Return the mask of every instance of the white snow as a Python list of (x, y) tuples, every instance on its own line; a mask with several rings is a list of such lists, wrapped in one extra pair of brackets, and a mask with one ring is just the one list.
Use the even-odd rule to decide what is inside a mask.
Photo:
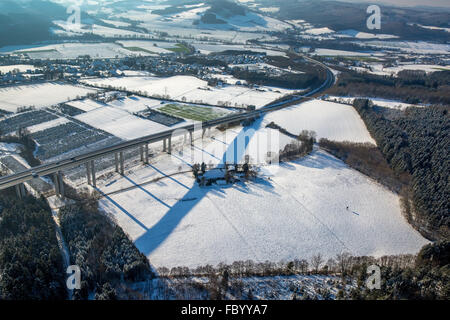
[(138, 55), (147, 56), (151, 54), (141, 51), (135, 52), (125, 49), (119, 45), (114, 43), (75, 43), (53, 44), (49, 45), (22, 47), (5, 47), (0, 49), (0, 52), (7, 53), (26, 53), (31, 59), (49, 59), (53, 60), (58, 59), (75, 59), (81, 56), (89, 55), (92, 58), (113, 58), (117, 57), (121, 58), (129, 56), (136, 56)]
[(136, 113), (144, 110), (148, 108), (153, 108), (161, 106), (161, 101), (153, 99), (136, 96), (132, 96), (130, 97), (122, 98), (108, 103), (108, 105), (113, 106), (126, 111), (130, 113)]
[(450, 51), (450, 44), (445, 44), (433, 43), (422, 41), (412, 42), (414, 41), (382, 41), (374, 40), (372, 41), (367, 41), (362, 44), (365, 46), (372, 46), (380, 48), (389, 48), (398, 49), (405, 52), (419, 54), (448, 54)]
[(339, 50), (327, 49), (319, 48), (315, 50), (314, 54), (320, 56), (346, 56), (359, 57), (363, 57), (372, 56), (370, 55), (372, 54), (363, 52), (347, 51)]
[(245, 86), (237, 86), (229, 85), (218, 88), (208, 86), (206, 81), (190, 76), (175, 76), (167, 78), (145, 77), (94, 79), (87, 79), (83, 82), (96, 86), (101, 87), (125, 88), (136, 93), (140, 92), (153, 97), (200, 104), (208, 104), (220, 106), (226, 105), (232, 107), (245, 107), (250, 105), (254, 105), (259, 108), (288, 94), (291, 94), (302, 90), (292, 90), (269, 87), (250, 88)]
[(23, 147), (22, 145), (15, 143), (10, 143), (0, 142), (0, 156), (12, 154), (16, 154), (20, 152), (20, 151)]
[[(74, 28), (72, 24), (69, 24), (65, 21), (53, 21), (54, 24), (64, 30), (54, 30), (55, 34), (72, 36), (76, 35), (85, 34), (92, 34), (104, 37), (136, 37), (145, 38), (150, 36), (143, 33), (135, 32), (127, 30), (102, 26), (96, 24), (88, 25), (80, 25)], [(125, 25), (119, 26), (120, 22), (114, 22), (112, 23), (119, 27), (123, 27)]]
[(328, 34), (336, 32), (335, 31), (326, 27), (322, 28), (313, 28), (305, 31), (305, 33), (312, 35), (321, 35)]
[(317, 132), (317, 139), (324, 138), (339, 141), (347, 141), (361, 143), (367, 142), (377, 144), (370, 135), (364, 123), (356, 111), (352, 106), (336, 103), (318, 100), (314, 100), (284, 109), (274, 113), (270, 113), (263, 119), (267, 123), (274, 122), (291, 133), (298, 134), (303, 130), (311, 130)]
[[(409, 107), (423, 107), (423, 105), (415, 105), (398, 101), (386, 99), (379, 98), (363, 97), (357, 97), (359, 98), (368, 99), (372, 101), (374, 105), (376, 105), (382, 107), (390, 108), (395, 109), (404, 110)], [(329, 101), (335, 101), (339, 103), (340, 102), (349, 104), (353, 104), (353, 101), (356, 99), (353, 97), (344, 97), (330, 96), (326, 98)]]
[(37, 69), (32, 65), (25, 65), (21, 64), (19, 65), (14, 65), (0, 66), (0, 73), (3, 74), (8, 73), (15, 70), (18, 70), (18, 72), (24, 73), (22, 72), (33, 71)]
[(405, 65), (400, 65), (396, 67), (384, 68), (383, 71), (389, 74), (396, 74), (401, 71), (406, 70), (415, 70), (424, 71), (428, 73), (436, 72), (437, 71), (450, 70), (450, 66), (431, 65), (427, 64), (403, 64)]
[(113, 25), (116, 27), (128, 27), (132, 25), (130, 23), (121, 21), (113, 20), (102, 19), (102, 21), (108, 24)]
[(267, 49), (256, 46), (248, 45), (229, 45), (223, 44), (201, 43), (197, 43), (193, 42), (192, 45), (203, 54), (217, 53), (222, 52), (229, 50), (238, 51), (249, 51), (261, 53), (264, 53), (269, 56), (286, 56), (285, 51), (280, 51)]
[(145, 41), (130, 40), (126, 40), (124, 41), (118, 41), (116, 42), (122, 45), (126, 48), (134, 47), (135, 48), (139, 48), (158, 54), (167, 54), (174, 53), (168, 49), (175, 48), (176, 48), (177, 43), (167, 42)]
[(1, 109), (11, 112), (16, 112), (19, 107), (35, 106), (37, 108), (47, 107), (73, 99), (79, 96), (83, 96), (98, 91), (94, 89), (60, 83), (47, 83), (0, 88), (0, 109)]
[(72, 101), (65, 104), (79, 109), (83, 111), (87, 112), (100, 108), (104, 107), (104, 104), (88, 99), (86, 99), (82, 100)]
[[(144, 253), (155, 267), (215, 265), (221, 262), (231, 263), (238, 260), (279, 261), (300, 258), (308, 259), (319, 252), (326, 257), (333, 257), (338, 253), (346, 251), (354, 255), (371, 255), (378, 256), (390, 254), (415, 253), (427, 242), (402, 218), (399, 197), (323, 151), (317, 150), (306, 158), (277, 166), (266, 167), (264, 171), (273, 173), (272, 177), (264, 176), (252, 182), (224, 186), (198, 187), (192, 177), (192, 173), (176, 173), (179, 169), (186, 168), (186, 157), (175, 154), (171, 159), (166, 155), (159, 158), (150, 166), (136, 168), (125, 178), (115, 176), (101, 185), (100, 190), (109, 196), (100, 200), (100, 208), (112, 215), (118, 223), (131, 237), (140, 251)], [(199, 149), (208, 154), (217, 150), (208, 148), (209, 144), (230, 144), (234, 139), (221, 139), (221, 141), (211, 140)], [(223, 154), (216, 151), (213, 157), (224, 158)], [(165, 175), (172, 175), (155, 182), (150, 182)], [(125, 191), (118, 191), (124, 188), (131, 188)]]
[(78, 120), (88, 124), (91, 126), (105, 131), (125, 140), (130, 140), (162, 131), (170, 129), (155, 122), (143, 119), (133, 115), (123, 110), (121, 110), (108, 106), (103, 106), (103, 107), (92, 110), (86, 113), (81, 114), (75, 117)]
[(349, 29), (351, 30), (347, 30), (341, 31), (337, 34), (339, 35), (356, 38), (359, 39), (391, 39), (398, 38), (398, 36), (387, 34), (377, 34), (362, 32), (355, 30)]
[(431, 30), (436, 30), (441, 31), (450, 32), (450, 28), (439, 27), (433, 26), (429, 26), (419, 25), (420, 27)]
[(71, 121), (66, 118), (60, 117), (59, 118), (32, 126), (27, 128), (27, 130), (31, 133), (33, 133), (45, 130), (51, 128), (59, 126), (70, 122)]

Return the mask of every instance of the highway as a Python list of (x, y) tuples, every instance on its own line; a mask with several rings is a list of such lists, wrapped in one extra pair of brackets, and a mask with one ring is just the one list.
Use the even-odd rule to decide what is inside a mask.
[(304, 58), (326, 70), (327, 74), (327, 79), (320, 87), (313, 90), (302, 96), (294, 96), (290, 99), (270, 104), (258, 110), (238, 113), (199, 124), (192, 124), (128, 141), (123, 142), (104, 148), (78, 155), (78, 156), (37, 166), (25, 171), (2, 177), (0, 177), (0, 190), (16, 186), (36, 178), (58, 173), (64, 170), (69, 169), (112, 154), (117, 154), (124, 151), (171, 138), (173, 134), (182, 130), (193, 132), (231, 123), (234, 123), (261, 117), (263, 114), (281, 109), (295, 102), (300, 102), (307, 99), (314, 95), (324, 91), (334, 85), (335, 79), (334, 75), (330, 69), (325, 65), (319, 62), (304, 56)]

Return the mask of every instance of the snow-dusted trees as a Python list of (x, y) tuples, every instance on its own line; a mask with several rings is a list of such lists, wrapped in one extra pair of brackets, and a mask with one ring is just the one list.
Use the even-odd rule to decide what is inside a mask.
[(45, 201), (29, 197), (19, 200), (13, 195), (8, 194), (8, 191), (2, 191), (0, 197), (0, 300), (61, 300), (66, 298), (65, 274), (56, 236), (55, 224), (52, 218), (50, 209)]
[(321, 254), (320, 253), (311, 257), (311, 265), (315, 273), (319, 273), (318, 272), (320, 268), (324, 262), (324, 260)]
[[(81, 269), (83, 277), (82, 289), (74, 295), (81, 299), (87, 299), (90, 292), (99, 293), (99, 297), (108, 297), (113, 296), (110, 287), (114, 288), (122, 280), (137, 281), (147, 278), (151, 275), (150, 265), (145, 255), (141, 254), (122, 229), (113, 223), (105, 216), (98, 212), (98, 205), (96, 201), (90, 200), (85, 202), (63, 208), (59, 214), (61, 225), (61, 230), (69, 248), (71, 264), (78, 265)], [(106, 283), (110, 285), (105, 287)]]
[(449, 143), (448, 130), (450, 123), (450, 108), (446, 106), (432, 106), (425, 108), (409, 108), (393, 117), (389, 117), (373, 108), (368, 100), (362, 99), (355, 99), (354, 106), (366, 124), (369, 131), (376, 141), (378, 146), (392, 169), (399, 175), (404, 174), (410, 174), (412, 178), (409, 186), (411, 197), (406, 203), (412, 202), (413, 206), (412, 210), (405, 212), (409, 222), (429, 238), (435, 240), (448, 238), (450, 234), (450, 206), (449, 195), (450, 181), (449, 177), (450, 165), (448, 158)]
[(338, 270), (341, 274), (341, 275), (345, 275), (348, 271), (350, 266), (351, 260), (351, 255), (347, 252), (342, 252), (344, 253), (337, 254), (336, 259)]

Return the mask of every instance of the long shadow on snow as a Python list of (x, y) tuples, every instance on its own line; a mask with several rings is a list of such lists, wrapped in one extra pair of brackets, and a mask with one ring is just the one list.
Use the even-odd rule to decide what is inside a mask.
[[(135, 242), (137, 248), (144, 254), (148, 256), (164, 242), (193, 208), (199, 204), (204, 197), (211, 191), (220, 193), (223, 186), (214, 186), (206, 188), (200, 188), (196, 183), (184, 196), (184, 197), (169, 209), (169, 210), (155, 225), (149, 229), (140, 237)], [(236, 162), (242, 159), (245, 154), (246, 150), (251, 139), (255, 133), (257, 128), (261, 125), (262, 119), (259, 119), (255, 124), (254, 128), (245, 128), (242, 129), (234, 140), (228, 147), (221, 160), (222, 164), (226, 161), (234, 160)], [(265, 188), (269, 188), (266, 184)]]

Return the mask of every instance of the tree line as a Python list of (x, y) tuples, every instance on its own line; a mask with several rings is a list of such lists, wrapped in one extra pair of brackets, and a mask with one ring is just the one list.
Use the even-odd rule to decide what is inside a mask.
[(357, 286), (351, 290), (349, 294), (342, 292), (337, 297), (342, 299), (363, 300), (446, 300), (450, 299), (450, 242), (447, 240), (424, 246), (414, 260), (413, 265), (402, 268), (398, 268), (391, 266), (381, 266), (381, 284), (380, 289), (369, 290), (365, 284), (368, 276), (367, 271), (368, 263), (364, 262), (355, 266), (352, 271), (352, 276), (357, 280)]
[[(424, 246), (418, 255), (405, 254), (401, 255), (382, 256), (378, 258), (366, 256), (354, 256), (346, 252), (339, 253), (335, 257), (327, 259), (320, 254), (316, 254), (308, 259), (296, 259), (288, 261), (274, 262), (236, 261), (230, 264), (222, 263), (216, 266), (209, 265), (192, 268), (185, 267), (159, 268), (158, 273), (162, 279), (168, 279), (168, 283), (176, 283), (179, 279), (183, 285), (176, 287), (182, 290), (191, 285), (198, 289), (206, 290), (208, 299), (226, 299), (227, 295), (239, 296), (243, 299), (254, 299), (251, 289), (245, 287), (243, 280), (254, 277), (268, 278), (273, 277), (300, 275), (308, 276), (313, 275), (334, 276), (333, 285), (337, 288), (337, 293), (333, 295), (329, 292), (321, 291), (315, 292), (324, 299), (357, 300), (398, 300), (402, 299), (431, 300), (441, 299), (447, 301), (450, 297), (450, 268), (449, 264), (450, 252), (450, 242), (443, 241)], [(380, 289), (369, 289), (366, 283), (369, 277), (368, 266), (377, 265), (381, 269)], [(306, 293), (305, 288), (300, 285), (292, 295), (292, 299), (308, 300), (317, 298)], [(195, 277), (206, 278), (207, 282), (192, 282)]]
[(56, 230), (50, 209), (44, 199), (36, 199), (30, 196), (20, 200), (16, 198), (13, 192), (3, 191), (0, 195), (0, 300), (61, 300), (66, 298), (65, 273), (63, 262), (56, 236)]
[(81, 289), (74, 292), (74, 299), (88, 299), (90, 295), (94, 294), (95, 299), (104, 300), (117, 299), (117, 289), (123, 281), (133, 282), (151, 278), (152, 273), (148, 259), (136, 248), (134, 244), (119, 226), (98, 210), (98, 203), (94, 198), (83, 202), (78, 200), (77, 204), (64, 207), (59, 214), (62, 233), (69, 249), (71, 263), (80, 267), (82, 276)]
[(448, 134), (450, 127), (449, 106), (435, 106), (424, 108), (409, 108), (400, 116), (389, 119), (381, 112), (372, 107), (369, 100), (357, 99), (353, 102), (355, 108), (359, 113), (383, 155), (393, 170), (400, 175), (404, 173), (410, 174), (412, 178), (409, 187), (409, 199), (403, 202), (409, 222), (428, 238), (435, 240), (449, 238), (450, 216), (450, 181), (449, 177), (450, 167), (450, 162), (448, 158), (448, 152), (450, 148), (450, 140)]
[(406, 70), (399, 72), (397, 76), (383, 76), (366, 73), (360, 73), (342, 68), (337, 84), (326, 92), (332, 95), (343, 96), (362, 96), (379, 97), (389, 99), (399, 99), (404, 102), (414, 104), (437, 104), (450, 105), (450, 71), (441, 71), (428, 74), (424, 72), (414, 72)]

